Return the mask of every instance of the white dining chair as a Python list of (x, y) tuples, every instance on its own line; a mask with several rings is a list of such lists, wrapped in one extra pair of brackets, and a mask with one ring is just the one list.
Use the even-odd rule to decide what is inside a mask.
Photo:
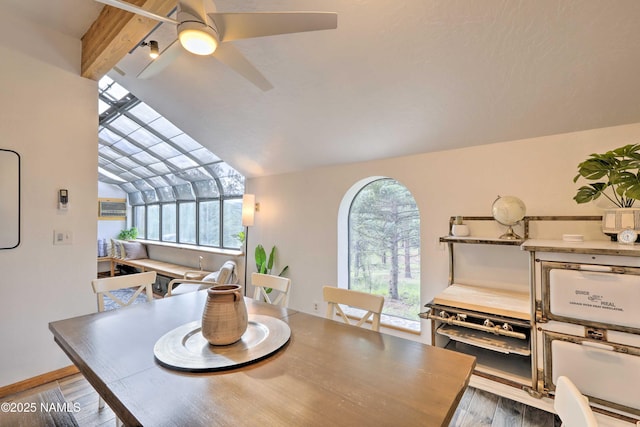
[(561, 420), (564, 427), (597, 427), (598, 424), (592, 411), (587, 398), (578, 389), (570, 379), (565, 376), (560, 376), (557, 378), (554, 403), (554, 408)]
[[(156, 271), (148, 272), (111, 277), (95, 279), (91, 282), (93, 290), (97, 297), (97, 304), (99, 312), (105, 311), (104, 298), (106, 297), (110, 299), (120, 307), (131, 305), (142, 292), (145, 292), (148, 301), (153, 301), (153, 295), (152, 286), (155, 282), (156, 278)], [(127, 288), (135, 288), (134, 294), (126, 301), (124, 301), (110, 292)]]
[(371, 317), (371, 329), (375, 331), (379, 331), (381, 314), (384, 303), (384, 298), (383, 296), (331, 286), (323, 286), (323, 297), (325, 302), (327, 302), (326, 318), (334, 320), (336, 313), (346, 324), (352, 324), (350, 320), (341, 307), (341, 304), (367, 311), (354, 325), (362, 328)]
[(287, 307), (289, 302), (289, 293), (291, 284), (291, 280), (288, 278), (272, 275), (257, 273), (252, 273), (252, 284), (255, 288), (253, 299), (264, 301), (271, 304)]
[[(95, 279), (91, 282), (93, 290), (97, 297), (97, 304), (99, 313), (105, 311), (105, 298), (109, 298), (120, 307), (130, 306), (142, 292), (146, 292), (147, 302), (153, 301), (153, 294), (152, 287), (156, 279), (156, 271), (140, 273), (111, 277)], [(130, 288), (135, 290), (126, 302), (111, 292), (113, 291)], [(98, 408), (100, 409), (104, 408), (105, 403), (101, 396), (99, 397)], [(116, 415), (116, 426), (122, 426), (122, 424)]]

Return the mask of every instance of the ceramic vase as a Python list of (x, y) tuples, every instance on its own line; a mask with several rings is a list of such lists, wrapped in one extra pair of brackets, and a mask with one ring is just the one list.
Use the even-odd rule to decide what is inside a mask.
[(239, 340), (246, 331), (248, 322), (248, 316), (244, 298), (241, 292), (241, 286), (237, 285), (217, 285), (207, 290), (208, 294), (202, 317), (202, 334), (209, 343), (213, 345), (229, 345)]

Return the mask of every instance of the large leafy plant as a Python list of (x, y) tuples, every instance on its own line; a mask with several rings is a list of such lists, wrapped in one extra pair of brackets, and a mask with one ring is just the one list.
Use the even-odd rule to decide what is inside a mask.
[[(256, 246), (255, 253), (256, 268), (258, 273), (265, 274), (271, 274), (275, 260), (276, 248), (277, 247), (273, 246), (267, 259), (266, 251), (263, 246), (259, 244)], [(289, 266), (285, 266), (277, 276), (282, 276), (287, 270)]]
[(621, 208), (633, 206), (636, 199), (640, 199), (640, 144), (630, 144), (602, 154), (591, 154), (588, 159), (578, 165), (578, 173), (574, 178), (574, 183), (581, 177), (594, 182), (579, 188), (574, 200), (578, 203), (586, 203), (597, 199), (602, 195)]

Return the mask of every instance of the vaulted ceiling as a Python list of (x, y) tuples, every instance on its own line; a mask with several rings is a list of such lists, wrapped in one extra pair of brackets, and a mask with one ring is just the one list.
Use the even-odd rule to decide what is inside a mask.
[[(338, 12), (338, 29), (234, 41), (235, 46), (265, 75), (275, 88), (264, 93), (215, 59), (182, 55), (162, 73), (146, 81), (134, 78), (146, 60), (146, 51), (107, 44), (85, 44), (84, 58), (99, 73), (111, 59), (125, 75), (111, 71), (111, 76), (206, 147), (247, 176), (275, 174), (323, 166), (383, 158), (640, 122), (640, 3), (636, 0), (415, 0), (391, 2), (383, 0), (218, 0), (215, 5), (220, 12), (251, 11), (320, 10)], [(75, 37), (84, 35), (103, 7), (89, 0), (6, 0), (17, 12)], [(132, 22), (121, 17), (98, 21), (116, 33), (116, 44), (129, 37), (134, 47), (154, 24), (133, 17)], [(135, 0), (164, 14), (174, 4), (165, 0)], [(164, 24), (150, 38), (171, 39), (173, 29)]]

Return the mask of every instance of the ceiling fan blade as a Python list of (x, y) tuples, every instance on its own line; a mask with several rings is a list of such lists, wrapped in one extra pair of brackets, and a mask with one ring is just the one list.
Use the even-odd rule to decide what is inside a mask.
[(184, 52), (183, 49), (178, 40), (176, 40), (158, 56), (159, 57), (149, 63), (137, 76), (137, 78), (144, 79), (150, 78), (158, 74), (162, 71), (180, 55)]
[(331, 29), (337, 28), (337, 14), (332, 12), (258, 12), (256, 13), (213, 13), (207, 14), (215, 23), (219, 31), (221, 41), (229, 41), (233, 40), (292, 33)]
[(267, 91), (273, 88), (271, 84), (231, 43), (221, 43), (216, 50), (213, 55), (217, 59), (234, 70), (263, 91)]
[(149, 18), (155, 20), (175, 24), (177, 25), (179, 22), (171, 18), (160, 15), (153, 13), (124, 1), (116, 0), (95, 0), (98, 2), (120, 9)]

